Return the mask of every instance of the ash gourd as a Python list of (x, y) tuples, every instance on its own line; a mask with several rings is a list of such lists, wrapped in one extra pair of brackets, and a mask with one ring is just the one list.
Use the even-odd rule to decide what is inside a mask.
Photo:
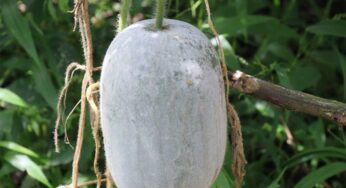
[(190, 24), (176, 20), (164, 19), (162, 31), (154, 29), (155, 20), (147, 20), (135, 23), (117, 35), (111, 44), (105, 56), (101, 78), (101, 123), (103, 131), (106, 157), (113, 178), (118, 188), (209, 188), (215, 180), (221, 170), (225, 153), (227, 134), (226, 128), (227, 120), (224, 87), (220, 65), (215, 50), (203, 33)]

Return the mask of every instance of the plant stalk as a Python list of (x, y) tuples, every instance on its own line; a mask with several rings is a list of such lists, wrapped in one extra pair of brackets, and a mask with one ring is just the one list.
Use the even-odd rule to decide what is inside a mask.
[(129, 12), (131, 1), (132, 0), (123, 0), (120, 12), (120, 16), (119, 20), (118, 27), (117, 31), (120, 32), (125, 28), (126, 28), (127, 24), (127, 20), (128, 18)]
[(163, 23), (163, 19), (165, 11), (165, 5), (166, 1), (164, 0), (157, 0), (156, 11), (156, 20), (155, 25), (158, 30), (161, 30), (162, 28)]

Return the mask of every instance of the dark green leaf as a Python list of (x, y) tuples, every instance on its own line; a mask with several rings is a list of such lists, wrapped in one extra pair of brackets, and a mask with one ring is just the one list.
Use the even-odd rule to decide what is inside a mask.
[(53, 0), (46, 0), (47, 6), (48, 6), (48, 10), (50, 14), (54, 21), (57, 21), (57, 15), (56, 10), (53, 4)]
[(344, 91), (344, 99), (346, 99), (346, 57), (340, 53), (340, 52), (336, 50), (336, 57), (337, 57), (340, 64), (340, 65), (342, 72), (343, 76), (343, 80), (344, 84), (343, 83)]
[(230, 36), (234, 36), (240, 34), (246, 34), (249, 27), (255, 25), (268, 22), (273, 22), (277, 21), (273, 18), (265, 16), (257, 15), (246, 15), (248, 16), (240, 17), (222, 18), (216, 19), (215, 24), (217, 28), (220, 33), (229, 35)]
[(325, 20), (318, 23), (316, 24), (308, 27), (306, 30), (309, 32), (317, 34), (334, 36), (339, 37), (346, 37), (346, 21), (342, 20)]
[(243, 17), (247, 15), (247, 1), (241, 0), (235, 0), (235, 4), (237, 13), (239, 17)]
[(289, 167), (291, 167), (303, 162), (305, 162), (309, 160), (314, 159), (327, 158), (325, 157), (332, 158), (337, 158), (341, 159), (346, 160), (346, 150), (332, 147), (323, 147), (325, 148), (317, 149), (313, 149), (307, 150), (303, 152), (299, 153), (291, 158), (286, 162), (284, 166)]
[(10, 0), (0, 0), (0, 8), (4, 21), (8, 28), (10, 32), (17, 41), (24, 49), (34, 61), (35, 65), (33, 67), (33, 75), (36, 85), (37, 90), (38, 90), (50, 106), (55, 110), (56, 102), (56, 95), (57, 93), (50, 78), (45, 66), (38, 56), (29, 26), (27, 21), (19, 12), (16, 5), (16, 1)]
[(39, 62), (39, 58), (36, 50), (29, 25), (27, 21), (19, 12), (16, 5), (16, 1), (10, 0), (1, 0), (0, 2), (0, 6), (2, 14), (4, 21), (8, 28), (8, 29), (13, 36), (17, 41), (34, 60), (35, 64)]
[(279, 175), (267, 188), (280, 188), (279, 182), (282, 177), (286, 171), (287, 169), (288, 168), (284, 168)]
[(59, 0), (58, 3), (59, 9), (63, 12), (67, 12), (69, 9), (68, 2), (70, 1), (66, 0)]
[(295, 186), (295, 188), (306, 188), (313, 187), (318, 183), (320, 183), (332, 176), (336, 175), (341, 172), (346, 171), (346, 163), (336, 162), (334, 163), (328, 164), (312, 172), (300, 180)]
[(275, 55), (277, 57), (288, 62), (292, 61), (294, 58), (294, 56), (291, 50), (286, 46), (279, 43), (271, 43), (268, 47), (268, 51)]
[(7, 175), (11, 173), (16, 170), (16, 169), (9, 164), (5, 163), (7, 164), (3, 164), (0, 170), (0, 177)]
[(50, 79), (46, 69), (45, 67), (40, 67), (32, 66), (33, 76), (35, 83), (36, 90), (39, 91), (49, 105), (52, 109), (55, 109), (57, 101), (57, 92)]
[(0, 138), (3, 138), (4, 135), (11, 135), (11, 129), (13, 126), (13, 119), (16, 108), (8, 108), (8, 109), (0, 111)]
[(56, 166), (71, 163), (73, 160), (73, 156), (74, 152), (73, 151), (70, 147), (65, 147), (63, 146), (61, 147), (66, 149), (62, 150), (64, 152), (55, 153), (55, 151), (47, 162), (47, 166)]
[(299, 66), (292, 71), (290, 75), (290, 79), (294, 85), (296, 90), (303, 90), (316, 85), (316, 83), (320, 80), (321, 76), (319, 70), (314, 67), (310, 66), (301, 67)]
[(292, 85), (289, 78), (287, 74), (287, 69), (285, 69), (279, 66), (276, 66), (275, 69), (277, 75), (279, 80), (279, 84), (282, 86), (289, 88), (292, 88)]

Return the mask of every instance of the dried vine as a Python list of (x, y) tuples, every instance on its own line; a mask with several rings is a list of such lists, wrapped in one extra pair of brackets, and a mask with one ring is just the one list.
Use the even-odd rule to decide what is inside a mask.
[[(79, 101), (68, 115), (66, 121), (70, 115), (79, 104), (80, 106), (80, 113), (78, 127), (78, 133), (72, 167), (72, 184), (61, 187), (70, 187), (75, 188), (91, 184), (96, 184), (96, 188), (100, 188), (102, 182), (106, 181), (106, 187), (111, 188), (113, 183), (108, 166), (106, 168), (105, 179), (102, 179), (102, 175), (98, 166), (101, 144), (99, 132), (100, 128), (100, 117), (98, 95), (99, 83), (94, 83), (93, 76), (93, 71), (99, 71), (100, 67), (93, 68), (93, 48), (88, 9), (88, 0), (74, 0), (74, 9), (71, 11), (74, 15), (74, 20), (75, 24), (73, 30), (75, 31), (77, 27), (79, 28), (85, 61), (85, 65), (81, 65), (77, 63), (71, 63), (67, 68), (65, 75), (65, 84), (59, 95), (57, 109), (57, 117), (54, 134), (54, 141), (56, 152), (59, 152), (58, 137), (58, 130), (62, 120), (63, 111), (62, 110), (62, 102), (65, 110), (66, 106), (66, 97), (73, 75), (76, 70), (83, 70), (84, 74), (81, 89), (81, 96)], [(93, 136), (95, 143), (95, 152), (93, 165), (96, 177), (95, 181), (78, 184), (78, 166), (82, 147), (86, 117), (87, 102), (89, 103), (90, 109), (91, 124)], [(124, 0), (120, 14), (118, 33), (126, 27), (128, 12), (131, 0)], [(65, 126), (65, 142), (69, 143)]]
[[(93, 49), (88, 10), (88, 0), (75, 0), (75, 4), (73, 9), (75, 24), (74, 31), (78, 26), (80, 33), (85, 61), (85, 65), (81, 65), (76, 63), (71, 63), (67, 68), (65, 76), (65, 84), (58, 98), (57, 112), (57, 117), (54, 134), (54, 141), (57, 153), (59, 152), (58, 139), (58, 130), (61, 120), (61, 107), (63, 101), (65, 107), (67, 91), (73, 75), (76, 70), (84, 70), (84, 74), (81, 88), (80, 107), (80, 113), (78, 127), (78, 133), (72, 167), (72, 182), (69, 187), (78, 188), (78, 173), (80, 156), (82, 148), (86, 118), (87, 98), (91, 107), (90, 110), (90, 116), (92, 120), (91, 124), (95, 143), (94, 169), (96, 176), (96, 187), (101, 187), (102, 176), (99, 170), (98, 165), (99, 152), (100, 148), (99, 125), (98, 97), (96, 92), (94, 92), (95, 86), (93, 78), (93, 71), (100, 69), (98, 68), (94, 68), (93, 63)], [(65, 139), (67, 137), (66, 128), (65, 129)]]
[(226, 92), (226, 97), (225, 95), (226, 100), (228, 119), (231, 124), (232, 128), (232, 149), (233, 153), (232, 162), (232, 171), (235, 178), (235, 185), (237, 188), (241, 187), (243, 179), (245, 175), (245, 166), (247, 162), (244, 154), (243, 139), (241, 129), (241, 125), (240, 120), (236, 111), (230, 102), (228, 96), (229, 92), (229, 88), (228, 71), (227, 66), (225, 62), (225, 57), (223, 47), (220, 42), (219, 35), (212, 21), (210, 8), (208, 0), (204, 0), (207, 12), (208, 20), (208, 24), (216, 39), (218, 47), (219, 55), (221, 60), (221, 64), (224, 82), (225, 82)]

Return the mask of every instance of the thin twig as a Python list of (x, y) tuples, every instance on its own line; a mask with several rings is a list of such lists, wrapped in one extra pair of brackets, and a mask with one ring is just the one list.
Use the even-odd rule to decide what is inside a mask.
[(294, 139), (293, 135), (288, 126), (287, 123), (281, 115), (280, 118), (280, 119), (284, 128), (285, 133), (287, 138), (286, 141), (287, 144), (291, 146), (294, 146), (295, 145), (294, 140)]
[(85, 182), (78, 184), (78, 187), (88, 186), (91, 185), (98, 184), (99, 180), (101, 182), (106, 182), (106, 178), (98, 180), (94, 180), (86, 182)]
[[(56, 107), (57, 113), (57, 118), (55, 123), (54, 136), (55, 151), (58, 152), (59, 152), (58, 136), (58, 130), (62, 119), (61, 117), (63, 113), (64, 115), (64, 111), (66, 108), (66, 97), (68, 90), (69, 87), (71, 83), (71, 79), (75, 71), (83, 68), (83, 66), (77, 63), (73, 62), (67, 68), (65, 73), (64, 86), (60, 93), (58, 97), (57, 108)], [(64, 106), (64, 110), (61, 109), (61, 106), (63, 100)], [(66, 132), (66, 126), (65, 129), (65, 134)]]
[[(78, 184), (77, 188), (78, 186), (78, 188), (81, 187), (93, 185), (98, 183), (98, 180), (91, 180), (93, 181), (89, 181)], [(58, 186), (58, 188), (71, 188), (72, 185), (61, 185), (63, 186)], [(106, 180), (106, 178), (102, 179), (101, 178), (101, 182), (105, 182)]]
[(78, 166), (80, 158), (81, 150), (82, 150), (82, 146), (84, 135), (85, 122), (86, 102), (86, 91), (88, 83), (88, 79), (87, 74), (85, 74), (83, 79), (81, 91), (81, 109), (78, 127), (78, 133), (75, 151), (73, 159), (72, 170), (72, 186), (73, 188), (77, 188), (78, 182), (78, 171), (79, 167)]
[(65, 120), (64, 125), (65, 131), (64, 129), (65, 136), (64, 140), (67, 145), (68, 143), (73, 150), (73, 147), (70, 143), (67, 132), (67, 130), (66, 126), (69, 119), (73, 113), (77, 108), (81, 102), (81, 100), (79, 100), (72, 109), (69, 113)]

